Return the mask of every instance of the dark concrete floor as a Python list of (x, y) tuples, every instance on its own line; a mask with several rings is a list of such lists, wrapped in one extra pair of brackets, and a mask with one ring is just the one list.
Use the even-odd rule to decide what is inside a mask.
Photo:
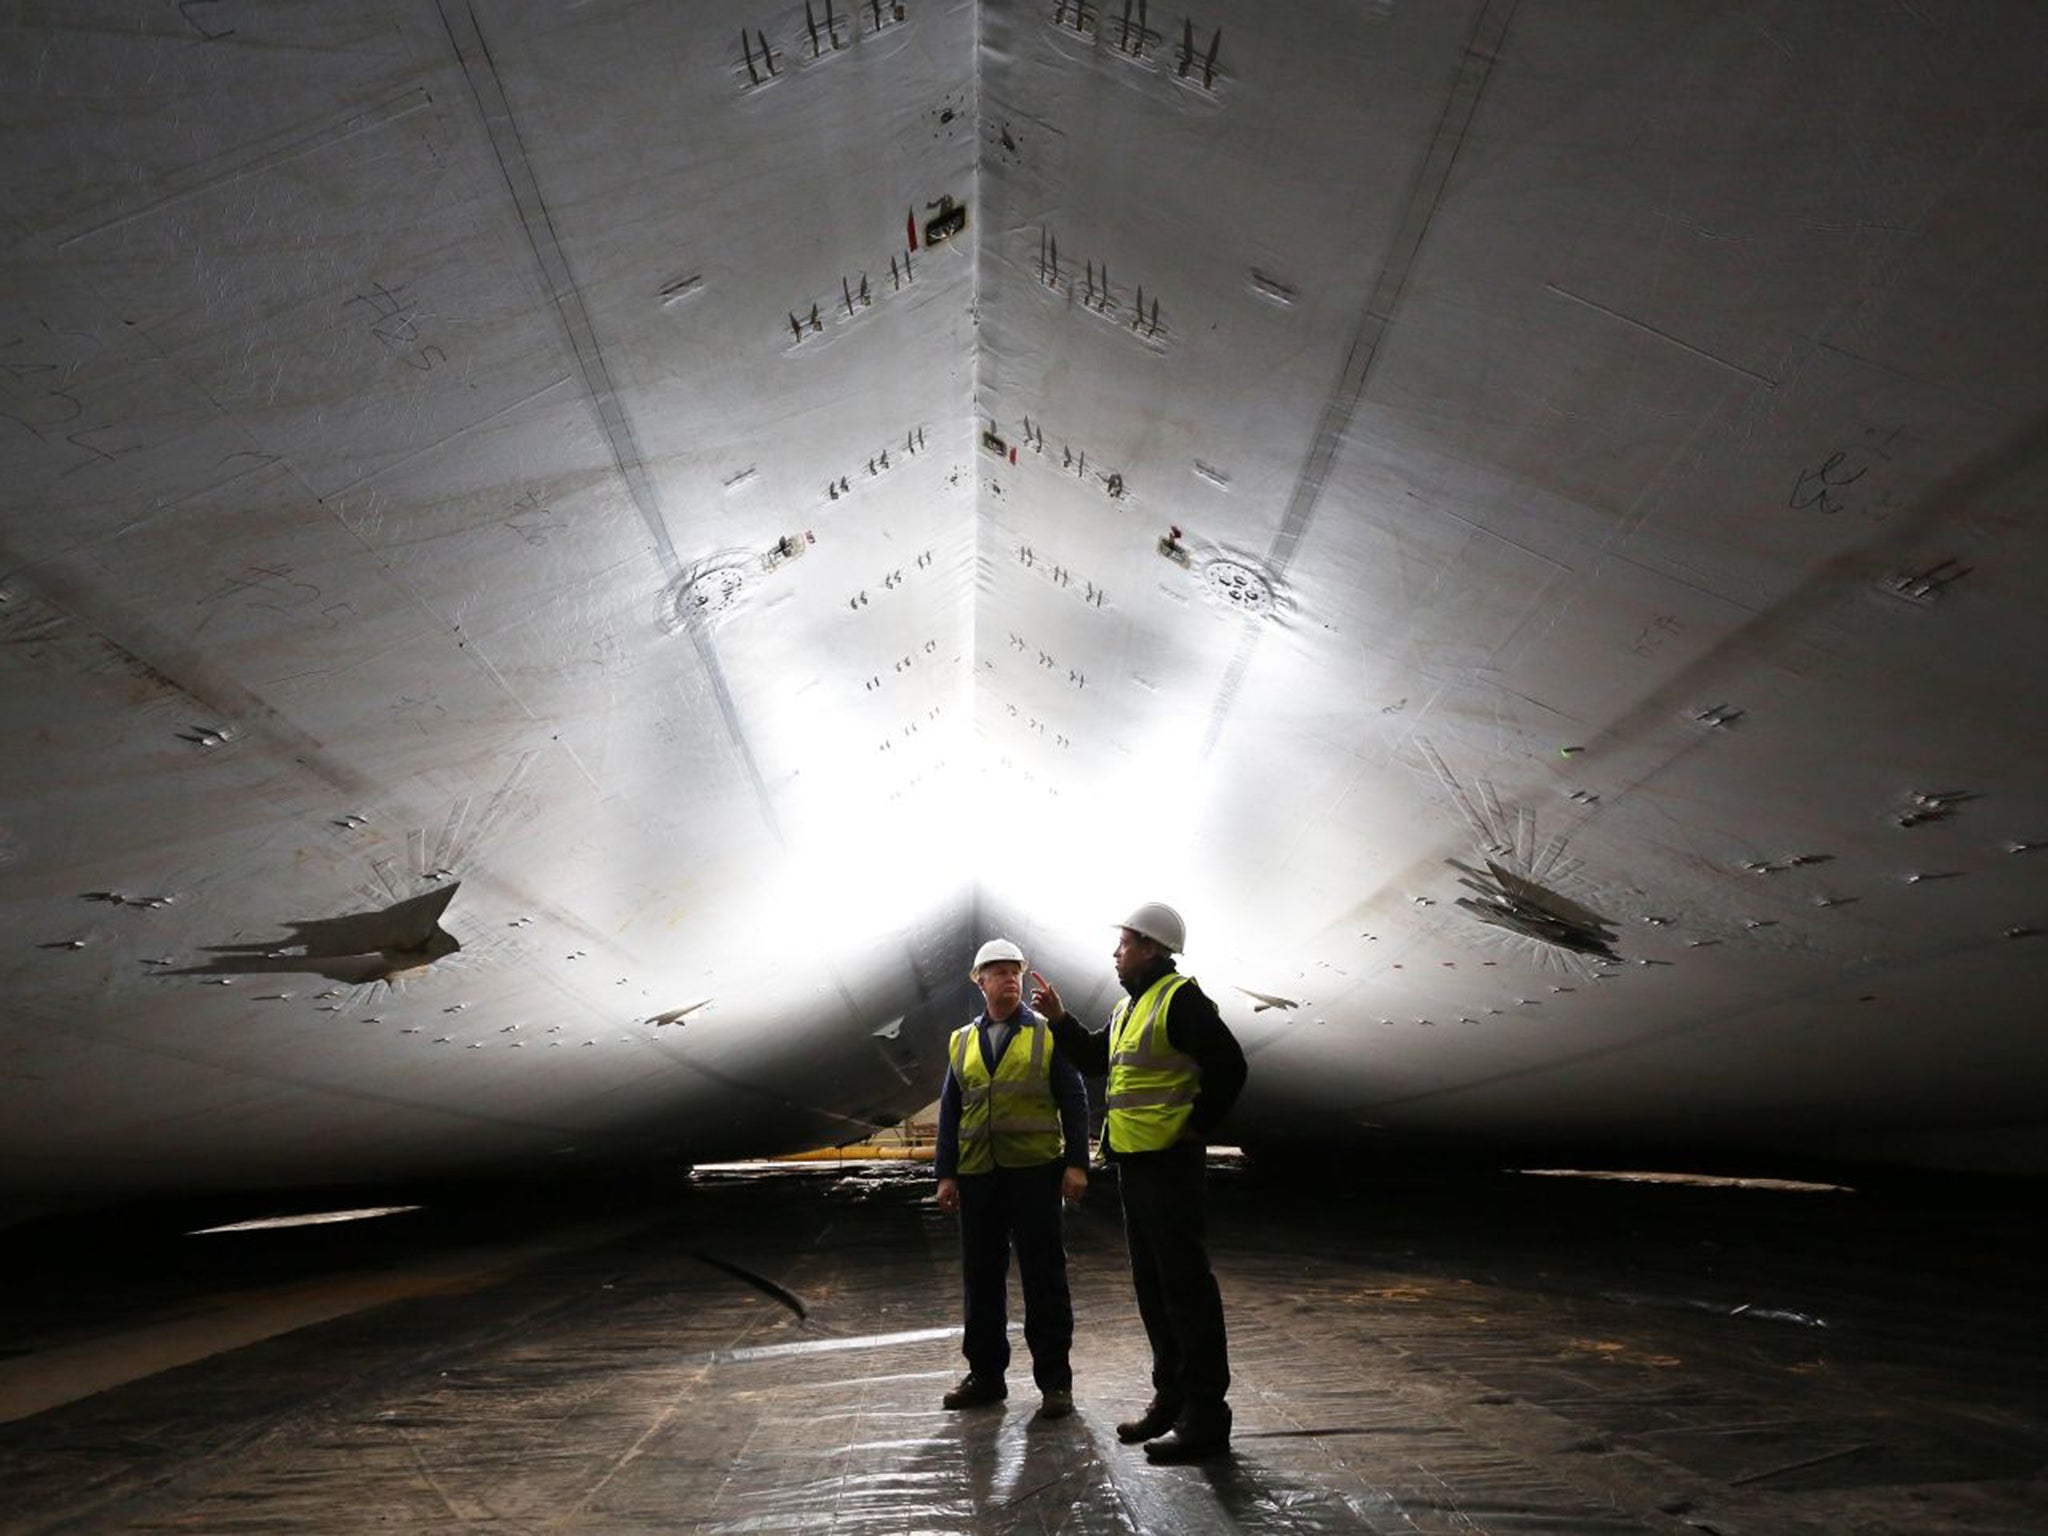
[(1038, 1422), (1020, 1346), (1007, 1408), (949, 1415), (937, 1399), (959, 1373), (953, 1224), (930, 1206), (921, 1169), (707, 1171), (664, 1193), (449, 1200), (377, 1223), (198, 1239), (169, 1232), (84, 1235), (79, 1223), (12, 1231), (0, 1326), (0, 1397), (21, 1415), (0, 1426), (0, 1529), (12, 1532), (1108, 1532), (1720, 1533), (1729, 1536), (2048, 1532), (2048, 1347), (2037, 1224), (2009, 1191), (1925, 1187), (1881, 1198), (1510, 1179), (1318, 1187), (1283, 1169), (1229, 1165), (1213, 1176), (1213, 1245), (1232, 1330), (1237, 1438), (1229, 1458), (1199, 1467), (1153, 1468), (1110, 1427), (1145, 1396), (1146, 1360), (1126, 1277), (1113, 1186), (1102, 1184), (1069, 1226), (1078, 1322), (1076, 1417)]

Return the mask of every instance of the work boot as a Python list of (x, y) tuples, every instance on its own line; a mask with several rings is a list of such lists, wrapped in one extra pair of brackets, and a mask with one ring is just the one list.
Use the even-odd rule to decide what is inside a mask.
[(1040, 1407), (1037, 1414), (1038, 1418), (1047, 1420), (1060, 1419), (1071, 1415), (1075, 1411), (1071, 1390), (1050, 1389), (1043, 1392)]
[(1151, 1440), (1168, 1432), (1174, 1425), (1180, 1410), (1179, 1402), (1156, 1395), (1138, 1418), (1118, 1423), (1116, 1430), (1119, 1440), (1125, 1443), (1134, 1443)]
[(1148, 1442), (1144, 1447), (1147, 1458), (1152, 1462), (1170, 1464), (1192, 1462), (1227, 1453), (1232, 1423), (1232, 1414), (1227, 1404), (1218, 1403), (1183, 1413), (1169, 1434)]
[(1007, 1397), (1006, 1383), (1000, 1378), (988, 1377), (969, 1372), (955, 1388), (947, 1392), (942, 1399), (943, 1407), (950, 1410), (966, 1409), (999, 1403)]

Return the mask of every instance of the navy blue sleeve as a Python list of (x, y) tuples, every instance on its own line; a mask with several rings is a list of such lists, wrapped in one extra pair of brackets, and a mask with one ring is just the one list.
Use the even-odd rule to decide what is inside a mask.
[(943, 1179), (957, 1176), (959, 1122), (961, 1109), (961, 1090), (951, 1065), (951, 1041), (948, 1037), (948, 1066), (939, 1102), (939, 1113), (934, 1158), (935, 1178)]
[(1085, 1084), (1079, 1072), (1063, 1054), (1055, 1051), (1051, 1064), (1051, 1089), (1059, 1109), (1064, 1143), (1064, 1162), (1066, 1166), (1085, 1169), (1088, 1163), (1088, 1104)]

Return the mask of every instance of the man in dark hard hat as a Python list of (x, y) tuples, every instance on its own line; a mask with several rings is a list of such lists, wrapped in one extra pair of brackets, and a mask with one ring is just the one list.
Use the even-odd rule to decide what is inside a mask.
[(1206, 1255), (1204, 1224), (1205, 1141), (1232, 1108), (1248, 1074), (1241, 1048), (1195, 980), (1177, 972), (1174, 956), (1185, 946), (1185, 925), (1172, 907), (1148, 902), (1123, 919), (1113, 960), (1124, 992), (1103, 1032), (1090, 1033), (1065, 1009), (1055, 988), (1035, 971), (1033, 1002), (1046, 1017), (1060, 1051), (1084, 1072), (1109, 1074), (1103, 1152), (1117, 1164), (1134, 1287), (1152, 1353), (1152, 1400), (1139, 1416), (1116, 1426), (1125, 1443), (1144, 1442), (1148, 1459), (1182, 1463), (1220, 1454), (1228, 1448), (1232, 1421), (1225, 1327), (1220, 1294)]
[(970, 1373), (942, 1399), (947, 1409), (966, 1409), (1003, 1401), (1009, 1357), (1006, 1294), (1010, 1249), (1014, 1242), (1024, 1295), (1025, 1331), (1044, 1418), (1063, 1418), (1073, 1411), (1070, 1357), (1073, 1323), (1062, 1228), (1062, 1202), (1079, 1201), (1087, 1187), (1087, 1099), (1079, 1072), (1054, 1049), (1046, 1022), (1022, 1003), (1023, 952), (1010, 940), (998, 938), (981, 946), (969, 975), (985, 997), (985, 1011), (951, 1036), (948, 1074), (941, 1093), (935, 1164), (939, 1208), (960, 1213), (965, 1301), (964, 1350)]

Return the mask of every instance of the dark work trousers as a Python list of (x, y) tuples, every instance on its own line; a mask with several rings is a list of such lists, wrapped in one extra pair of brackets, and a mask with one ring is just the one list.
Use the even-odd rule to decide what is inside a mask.
[(1226, 1333), (1220, 1293), (1206, 1254), (1204, 1209), (1205, 1147), (1192, 1141), (1157, 1152), (1128, 1155), (1116, 1161), (1136, 1297), (1152, 1352), (1152, 1384), (1158, 1399), (1197, 1414), (1223, 1402), (1229, 1385)]
[(995, 1380), (1004, 1378), (1010, 1358), (1006, 1303), (1009, 1256), (1014, 1241), (1024, 1299), (1025, 1339), (1032, 1357), (1034, 1381), (1041, 1391), (1070, 1391), (1073, 1317), (1063, 1240), (1061, 1185), (1064, 1164), (1055, 1162), (1024, 1168), (1000, 1168), (959, 1178), (965, 1311), (963, 1350), (972, 1373)]

